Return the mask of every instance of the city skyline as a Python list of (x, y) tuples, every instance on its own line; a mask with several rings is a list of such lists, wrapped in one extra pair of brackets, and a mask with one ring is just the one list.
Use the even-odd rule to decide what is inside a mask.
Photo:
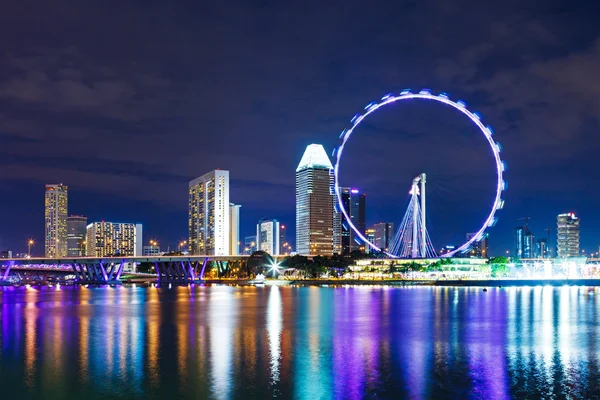
[[(494, 129), (508, 163), (506, 205), (490, 233), (490, 252), (496, 254), (513, 249), (513, 229), (524, 214), (532, 217), (530, 229), (539, 235), (555, 224), (556, 214), (573, 212), (582, 217), (581, 248), (590, 251), (600, 243), (600, 215), (595, 206), (600, 190), (586, 183), (599, 180), (591, 153), (597, 145), (594, 81), (600, 48), (592, 6), (583, 4), (566, 17), (548, 2), (534, 1), (535, 15), (521, 10), (515, 14), (513, 2), (471, 7), (469, 16), (456, 6), (434, 7), (426, 1), (416, 5), (388, 4), (388, 10), (369, 10), (366, 25), (347, 27), (334, 5), (321, 5), (318, 14), (300, 12), (301, 27), (284, 27), (280, 38), (261, 30), (251, 39), (233, 19), (215, 25), (216, 9), (209, 9), (200, 17), (204, 23), (180, 20), (181, 36), (159, 30), (149, 33), (148, 47), (128, 46), (121, 38), (135, 36), (129, 24), (116, 24), (105, 36), (107, 47), (94, 47), (93, 15), (82, 3), (72, 7), (88, 18), (70, 19), (55, 14), (57, 26), (67, 26), (33, 45), (29, 37), (49, 28), (34, 25), (13, 8), (6, 9), (7, 23), (1, 28), (14, 39), (7, 45), (0, 81), (0, 98), (4, 111), (1, 132), (5, 154), (0, 171), (5, 195), (0, 202), (0, 247), (24, 253), (28, 237), (37, 240), (32, 252), (43, 255), (44, 237), (38, 198), (45, 183), (63, 182), (70, 187), (71, 214), (86, 214), (91, 220), (140, 221), (166, 247), (186, 238), (187, 196), (181, 187), (204, 172), (220, 167), (230, 170), (238, 202), (243, 203), (240, 237), (248, 235), (261, 216), (273, 216), (291, 226), (295, 220), (293, 183), (289, 180), (301, 151), (310, 143), (322, 143), (329, 154), (352, 116), (385, 93), (427, 87), (466, 100)], [(414, 119), (407, 118), (401, 105), (390, 111), (391, 124), (378, 117), (358, 135), (343, 170), (344, 185), (357, 187), (369, 194), (369, 221), (398, 221), (397, 208), (412, 176), (425, 171), (429, 178), (432, 239), (438, 243), (457, 243), (481, 221), (486, 202), (472, 200), (489, 181), (478, 177), (489, 162), (478, 138), (469, 138), (460, 120), (436, 107), (409, 107)], [(294, 4), (276, 4), (257, 11), (252, 19), (299, 13)], [(416, 31), (423, 19), (437, 21), (434, 28), (404, 44), (397, 38)], [(205, 52), (216, 59), (230, 53), (232, 58), (216, 70), (197, 60)], [(215, 28), (231, 32), (206, 49), (202, 44)], [(284, 38), (304, 36), (315, 46), (288, 46)], [(312, 32), (317, 14), (333, 22)], [(412, 14), (402, 26), (392, 23), (391, 15)], [(566, 80), (564, 71), (578, 71), (573, 82)], [(174, 5), (174, 10), (190, 16), (183, 5)], [(446, 32), (453, 32), (453, 40), (441, 41)], [(161, 12), (165, 4), (141, 14)], [(448, 160), (442, 167), (429, 157)], [(272, 52), (258, 44), (272, 42)], [(123, 5), (123, 13), (132, 12), (132, 5)], [(345, 4), (352, 16), (355, 2)], [(154, 56), (167, 52), (168, 62)], [(191, 150), (202, 147), (202, 157)], [(329, 43), (314, 38), (330, 37)], [(510, 62), (497, 62), (509, 55)], [(135, 61), (155, 59), (155, 63)], [(130, 65), (138, 65), (135, 75)]]

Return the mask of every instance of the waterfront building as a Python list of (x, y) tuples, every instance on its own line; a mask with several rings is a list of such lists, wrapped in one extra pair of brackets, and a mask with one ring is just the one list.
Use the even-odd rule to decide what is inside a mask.
[(0, 258), (5, 259), (9, 259), (13, 257), (12, 251), (8, 250), (2, 250), (4, 251), (0, 251)]
[(291, 251), (291, 247), (287, 241), (287, 226), (280, 223), (279, 230), (280, 234), (279, 243), (280, 243), (280, 247), (279, 254), (289, 254)]
[(230, 203), (230, 236), (230, 255), (239, 255), (240, 240), (239, 236), (240, 220), (240, 211), (241, 205)]
[(257, 250), (256, 244), (257, 238), (254, 234), (250, 236), (246, 236), (244, 239), (244, 249), (243, 254), (247, 255), (251, 254)]
[(188, 242), (190, 254), (195, 255), (230, 255), (230, 213), (229, 190), (229, 171), (221, 170), (215, 170), (189, 182), (189, 216), (188, 220), (189, 236)]
[(520, 226), (515, 228), (515, 249), (514, 256), (517, 258), (535, 258), (535, 237), (531, 231), (527, 226)]
[(383, 251), (388, 251), (392, 240), (394, 236), (394, 223), (390, 222), (385, 223), (379, 223), (374, 225), (374, 240), (373, 244), (379, 248)]
[[(366, 235), (366, 194), (360, 192), (359, 190), (346, 187), (340, 189), (342, 204), (352, 223), (362, 235)], [(348, 254), (356, 250), (365, 249), (362, 241), (350, 226), (341, 212), (339, 217), (343, 217), (341, 224), (341, 250), (342, 254)]]
[(333, 254), (336, 247), (341, 247), (341, 241), (339, 229), (335, 229), (338, 216), (334, 207), (334, 182), (333, 167), (322, 145), (316, 144), (311, 144), (306, 149), (296, 170), (296, 252), (301, 255), (314, 255), (329, 256)]
[(143, 246), (143, 251), (142, 253), (144, 257), (148, 257), (159, 256), (161, 255), (161, 252), (160, 247), (157, 242), (151, 240), (149, 245), (147, 245)]
[(577, 257), (580, 255), (580, 219), (573, 213), (565, 213), (557, 216), (557, 254), (558, 258)]
[(74, 215), (67, 218), (67, 256), (72, 257), (84, 257), (86, 254), (86, 237), (87, 217)]
[(49, 258), (64, 257), (67, 255), (67, 228), (68, 206), (68, 186), (61, 184), (47, 184), (45, 187), (45, 256)]
[(550, 258), (548, 242), (546, 238), (541, 238), (536, 241), (535, 257), (538, 258)]
[[(370, 228), (365, 230), (365, 236), (369, 242), (374, 244), (375, 233), (375, 229), (374, 228)], [(368, 246), (368, 248), (364, 250), (368, 253), (372, 253), (375, 251), (374, 250), (370, 245), (366, 245)]]
[[(468, 256), (474, 258), (487, 258), (489, 253), (488, 252), (488, 241), (489, 233), (483, 233), (480, 240), (473, 242), (469, 251)], [(471, 240), (477, 233), (467, 233), (466, 238), (467, 241)]]
[(89, 224), (86, 229), (86, 255), (89, 257), (101, 257), (120, 256), (129, 257), (142, 255), (142, 225), (131, 223), (121, 223), (103, 222), (94, 222)]
[(266, 252), (272, 255), (279, 255), (281, 247), (280, 240), (280, 223), (275, 219), (261, 219), (257, 225), (256, 244), (257, 250)]

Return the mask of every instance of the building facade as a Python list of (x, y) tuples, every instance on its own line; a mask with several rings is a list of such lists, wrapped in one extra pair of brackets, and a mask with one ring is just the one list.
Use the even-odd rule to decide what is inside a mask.
[(157, 245), (159, 244), (149, 244), (151, 245), (147, 245), (143, 246), (142, 256), (147, 257), (159, 256), (161, 255), (161, 251), (159, 246)]
[(142, 229), (142, 224), (126, 223), (116, 223), (115, 222), (94, 222), (89, 224), (86, 229), (86, 255), (89, 257), (103, 257), (120, 256), (127, 257), (140, 256), (143, 254)]
[(275, 219), (261, 219), (257, 225), (257, 231), (256, 238), (257, 250), (266, 252), (271, 255), (279, 255), (281, 247), (280, 240), (280, 223)]
[[(351, 222), (363, 236), (366, 234), (366, 195), (355, 189), (345, 187), (340, 189), (341, 198), (344, 209), (350, 218)], [(338, 216), (342, 217), (341, 226), (341, 254), (349, 254), (354, 251), (364, 249), (364, 245), (362, 241), (350, 226), (341, 212)]]
[(388, 251), (391, 243), (394, 237), (394, 223), (390, 222), (386, 223), (378, 223), (373, 226), (374, 231), (374, 235), (373, 244), (379, 248), (383, 251)]
[(289, 254), (291, 251), (291, 247), (287, 241), (287, 226), (283, 224), (280, 223), (279, 229), (280, 235), (280, 240), (279, 238), (280, 246), (279, 254), (283, 255), (285, 254)]
[(230, 236), (230, 255), (239, 255), (240, 241), (239, 233), (240, 227), (240, 211), (241, 205), (230, 203)]
[(189, 216), (188, 220), (189, 236), (188, 242), (190, 254), (195, 255), (230, 255), (230, 213), (229, 190), (229, 171), (215, 170), (189, 182)]
[(565, 213), (557, 216), (557, 258), (576, 257), (580, 256), (580, 219), (573, 213)]
[[(488, 243), (489, 233), (483, 233), (480, 240), (473, 242), (467, 256), (474, 258), (487, 258), (489, 254), (488, 249)], [(477, 234), (475, 233), (468, 233), (466, 236), (466, 240), (469, 241)]]
[(514, 256), (517, 258), (535, 258), (535, 237), (531, 231), (527, 226), (521, 226), (515, 228), (515, 249)]
[[(338, 217), (334, 208), (334, 193), (333, 188), (334, 182), (333, 167), (322, 145), (316, 144), (311, 144), (306, 149), (296, 170), (296, 252), (301, 255), (312, 255), (331, 256), (334, 252), (334, 233), (335, 221)], [(340, 246), (336, 240), (335, 245)]]
[(535, 257), (538, 258), (550, 258), (551, 256), (549, 252), (549, 248), (547, 239), (545, 238), (541, 238), (536, 241)]
[(244, 249), (243, 254), (247, 255), (251, 254), (257, 250), (256, 243), (257, 239), (255, 235), (251, 235), (253, 236), (246, 236), (244, 239)]
[(83, 216), (69, 216), (67, 219), (67, 256), (72, 257), (84, 257), (86, 254), (86, 239), (87, 217)]
[[(367, 230), (366, 228), (365, 235), (366, 237), (369, 242), (374, 244), (375, 234), (375, 229), (373, 228), (368, 228)], [(364, 250), (368, 253), (372, 253), (376, 250), (369, 245), (366, 245), (369, 247)]]
[(45, 188), (45, 256), (49, 258), (58, 258), (66, 256), (68, 247), (67, 240), (68, 199), (68, 186), (60, 184), (48, 184)]

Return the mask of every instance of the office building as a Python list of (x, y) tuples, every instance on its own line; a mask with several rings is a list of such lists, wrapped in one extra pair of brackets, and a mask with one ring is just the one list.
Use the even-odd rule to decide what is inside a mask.
[(0, 251), (0, 258), (5, 259), (9, 259), (13, 258), (13, 254), (12, 251), (8, 250), (2, 250), (4, 251)]
[(551, 256), (550, 257), (548, 242), (546, 238), (542, 238), (537, 240), (536, 243), (535, 258), (550, 258)]
[(241, 205), (230, 203), (230, 240), (230, 255), (239, 255), (240, 239), (239, 235), (240, 223), (240, 211)]
[(257, 250), (266, 252), (271, 255), (279, 255), (281, 247), (280, 240), (280, 223), (275, 219), (261, 219), (257, 225), (257, 231), (256, 240)]
[(188, 221), (189, 235), (189, 250), (191, 255), (230, 255), (231, 228), (230, 223), (229, 180), (229, 171), (215, 170), (189, 182), (189, 217)]
[[(296, 252), (301, 255), (313, 255), (330, 256), (334, 253), (334, 221), (337, 216), (334, 207), (334, 193), (333, 188), (334, 182), (333, 167), (322, 145), (316, 144), (311, 144), (306, 149), (296, 170)], [(339, 246), (336, 239), (335, 246)]]
[(257, 250), (256, 243), (257, 239), (258, 238), (254, 235), (250, 236), (246, 236), (244, 239), (244, 250), (243, 254), (247, 255), (251, 254)]
[[(340, 193), (344, 210), (348, 215), (352, 223), (361, 234), (365, 236), (366, 226), (366, 195), (355, 189), (345, 187), (340, 189)], [(341, 250), (342, 254), (348, 254), (354, 251), (364, 249), (362, 241), (350, 226), (341, 213), (337, 214), (342, 217), (341, 224)]]
[(291, 247), (289, 243), (287, 241), (287, 226), (280, 223), (279, 229), (280, 235), (279, 244), (280, 242), (280, 247), (279, 254), (289, 254), (291, 251)]
[(67, 228), (68, 206), (68, 186), (60, 184), (48, 184), (45, 188), (45, 255), (49, 258), (65, 257), (67, 254)]
[[(375, 233), (375, 229), (374, 228), (370, 228), (365, 230), (365, 236), (369, 242), (374, 244)], [(368, 253), (373, 253), (374, 251), (374, 247), (373, 249), (370, 245), (366, 245), (369, 247), (364, 249), (364, 251)]]
[[(489, 233), (483, 233), (480, 239), (473, 242), (469, 251), (468, 256), (472, 258), (487, 258), (489, 253), (488, 252), (488, 241)], [(468, 233), (466, 236), (466, 240), (469, 241), (477, 234), (475, 233)]]
[(84, 257), (86, 254), (86, 237), (87, 217), (83, 216), (69, 216), (67, 219), (67, 256), (72, 257)]
[(104, 222), (94, 222), (89, 224), (86, 229), (86, 255), (89, 257), (102, 257), (121, 256), (125, 257), (140, 256), (143, 254), (142, 229), (142, 224), (126, 223), (116, 223)]
[(143, 246), (143, 251), (142, 253), (144, 257), (148, 257), (159, 256), (161, 255), (161, 252), (160, 247), (157, 242), (153, 241), (151, 241), (149, 245), (147, 245)]
[(527, 259), (535, 257), (535, 237), (531, 231), (527, 226), (520, 226), (515, 228), (515, 249), (514, 256), (517, 258), (523, 258)]
[(374, 225), (374, 239), (373, 244), (383, 251), (389, 251), (389, 247), (394, 237), (394, 223), (389, 222), (387, 223), (379, 223)]
[(580, 256), (580, 219), (573, 213), (565, 213), (557, 216), (557, 258), (576, 257)]

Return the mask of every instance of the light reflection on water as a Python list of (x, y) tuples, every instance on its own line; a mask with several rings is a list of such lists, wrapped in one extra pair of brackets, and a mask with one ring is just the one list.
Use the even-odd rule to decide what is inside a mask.
[(196, 286), (165, 288), (118, 287), (78, 288), (0, 288), (0, 382), (4, 398), (84, 399), (115, 398), (127, 399), (198, 398), (297, 398), (302, 399), (359, 398), (596, 398), (600, 392), (598, 316), (600, 290), (583, 287), (494, 288), (482, 293), (481, 288), (279, 287)]

